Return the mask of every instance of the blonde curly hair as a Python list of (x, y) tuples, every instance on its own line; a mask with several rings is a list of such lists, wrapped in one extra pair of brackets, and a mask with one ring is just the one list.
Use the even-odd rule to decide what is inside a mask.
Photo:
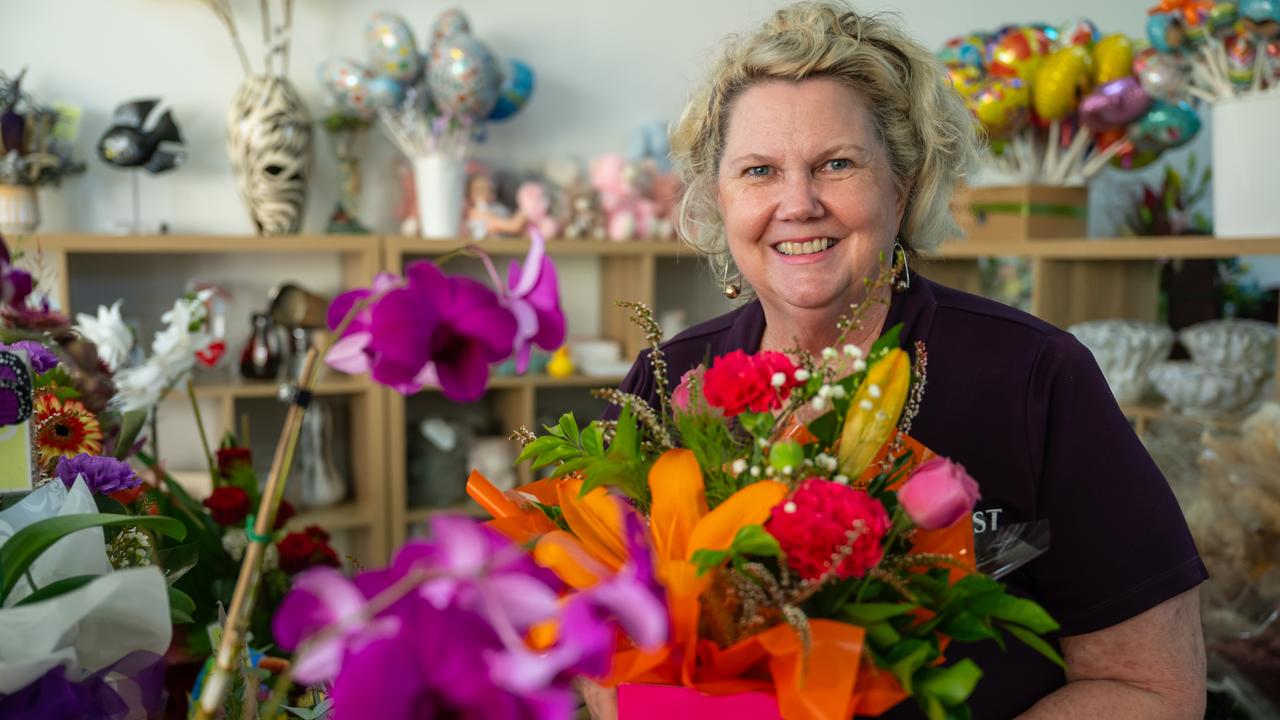
[(896, 189), (907, 198), (900, 239), (912, 255), (935, 248), (942, 240), (961, 234), (949, 206), (957, 182), (977, 159), (977, 137), (974, 122), (935, 55), (880, 15), (860, 15), (845, 3), (825, 0), (797, 3), (779, 10), (755, 32), (745, 36), (730, 36), (702, 86), (693, 93), (671, 133), (672, 159), (685, 187), (677, 209), (676, 224), (682, 238), (709, 258), (716, 273), (728, 275), (732, 262), (716, 198), (717, 181), (730, 112), (737, 97), (754, 84), (769, 80), (799, 81), (814, 77), (833, 77), (858, 91), (865, 99), (879, 137), (887, 151)]

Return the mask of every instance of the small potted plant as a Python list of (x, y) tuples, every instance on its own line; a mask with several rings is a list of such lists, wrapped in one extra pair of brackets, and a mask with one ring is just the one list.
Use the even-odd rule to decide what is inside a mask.
[(58, 185), (63, 178), (84, 171), (85, 165), (72, 159), (70, 137), (73, 133), (74, 113), (38, 103), (20, 89), (25, 69), (12, 79), (0, 70), (0, 233), (23, 234), (34, 232), (40, 221), (36, 189), (43, 185)]

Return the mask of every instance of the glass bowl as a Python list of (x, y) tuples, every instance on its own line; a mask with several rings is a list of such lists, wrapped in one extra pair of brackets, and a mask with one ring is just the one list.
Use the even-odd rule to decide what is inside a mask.
[(1257, 367), (1220, 368), (1202, 365), (1192, 361), (1170, 361), (1157, 364), (1150, 370), (1150, 378), (1157, 392), (1176, 408), (1185, 412), (1208, 414), (1224, 414), (1238, 411), (1246, 407), (1258, 397), (1266, 378), (1265, 369)]
[(1276, 348), (1277, 329), (1275, 325), (1256, 320), (1243, 320), (1234, 319), (1202, 322), (1183, 329), (1178, 334), (1180, 342), (1186, 347), (1194, 361), (1198, 364), (1223, 368), (1251, 367), (1268, 368), (1273, 367)]
[(1137, 320), (1112, 319), (1085, 322), (1073, 325), (1067, 330), (1092, 352), (1118, 402), (1133, 403), (1141, 399), (1149, 387), (1149, 372), (1154, 364), (1167, 358), (1174, 342), (1174, 332), (1166, 326)]

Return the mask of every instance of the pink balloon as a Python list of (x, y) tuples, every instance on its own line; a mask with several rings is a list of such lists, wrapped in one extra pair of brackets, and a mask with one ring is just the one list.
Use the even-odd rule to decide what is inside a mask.
[(1152, 101), (1136, 77), (1126, 76), (1100, 86), (1082, 100), (1079, 106), (1079, 114), (1083, 125), (1096, 132), (1123, 126), (1141, 117), (1148, 108)]

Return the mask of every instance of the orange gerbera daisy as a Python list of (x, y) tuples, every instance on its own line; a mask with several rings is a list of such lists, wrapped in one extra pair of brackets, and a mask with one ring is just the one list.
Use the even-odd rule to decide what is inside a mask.
[(51, 465), (62, 457), (73, 457), (82, 453), (101, 454), (103, 434), (97, 417), (78, 400), (62, 400), (50, 392), (41, 392), (36, 396), (34, 414), (37, 449), (43, 465)]

